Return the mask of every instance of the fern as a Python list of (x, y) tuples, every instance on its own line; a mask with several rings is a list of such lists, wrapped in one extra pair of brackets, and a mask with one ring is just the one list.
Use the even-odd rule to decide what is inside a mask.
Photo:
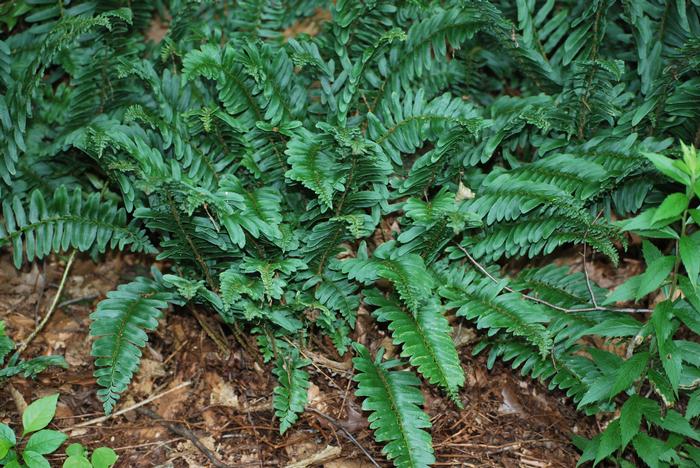
[[(99, 305), (94, 324), (100, 396), (110, 412), (136, 370), (144, 341), (166, 304), (195, 304), (232, 327), (238, 344), (250, 333), (279, 378), (275, 407), (284, 432), (304, 408), (305, 362), (293, 351), (327, 338), (341, 356), (349, 349), (359, 314), (369, 307), (373, 319), (387, 327), (403, 358), (424, 381), (438, 386), (457, 403), (464, 376), (450, 336), (451, 324), (475, 324), (484, 336), (476, 351), (489, 350), (489, 366), (498, 358), (564, 391), (588, 414), (608, 412), (633, 393), (649, 393), (683, 405), (700, 372), (689, 333), (697, 332), (697, 246), (697, 152), (674, 141), (699, 144), (700, 12), (695, 2), (445, 0), (440, 2), (278, 0), (125, 2), (29, 1), (0, 7), (0, 20), (8, 32), (0, 42), (0, 246), (12, 250), (15, 266), (72, 249), (98, 257), (108, 249), (141, 252), (143, 261), (163, 261), (164, 275), (122, 286)], [(422, 466), (434, 460), (415, 376), (391, 370), (399, 363), (371, 362), (365, 348), (358, 348), (357, 371), (377, 436), (395, 464)], [(609, 295), (576, 267), (554, 266), (563, 255), (593, 252), (595, 262), (615, 265), (639, 253), (632, 235), (649, 237), (641, 249), (648, 271)], [(625, 465), (629, 452), (649, 442), (647, 433), (674, 433), (658, 418), (616, 451), (607, 450), (622, 424), (613, 423), (584, 449), (583, 459)], [(626, 345), (632, 356), (621, 360), (598, 349), (602, 338)], [(169, 27), (161, 41), (143, 37), (155, 18)], [(637, 382), (612, 377), (619, 366), (641, 373)], [(656, 285), (671, 304), (644, 303)], [(679, 442), (664, 463), (685, 457), (687, 442)], [(620, 312), (646, 310), (655, 309), (649, 321)], [(666, 254), (662, 269), (653, 261)]]
[(402, 346), (401, 357), (408, 358), (412, 365), (416, 367), (419, 373), (431, 383), (441, 386), (460, 407), (461, 405), (458, 395), (459, 388), (464, 384), (464, 373), (460, 365), (457, 352), (451, 338), (450, 327), (447, 321), (441, 312), (438, 305), (433, 302), (425, 303), (416, 313), (412, 313), (402, 308), (395, 299), (386, 299), (376, 290), (365, 291), (365, 303), (378, 307), (372, 312), (379, 322), (390, 322), (388, 327), (391, 331), (394, 343)]
[(102, 389), (98, 391), (98, 397), (103, 403), (105, 413), (110, 414), (121, 394), (125, 391), (140, 363), (141, 351), (148, 339), (145, 331), (153, 331), (157, 327), (161, 312), (169, 303), (177, 301), (176, 296), (166, 291), (155, 281), (140, 277), (130, 283), (121, 286), (116, 290), (107, 294), (107, 298), (99, 303), (95, 312), (91, 314), (90, 335), (97, 338), (93, 344), (92, 351), (97, 369), (94, 374)]
[(99, 252), (104, 252), (107, 246), (122, 249), (129, 244), (133, 251), (156, 252), (143, 229), (133, 222), (127, 224), (125, 211), (110, 203), (101, 202), (99, 194), (93, 193), (84, 199), (80, 188), (69, 193), (65, 186), (61, 186), (54, 194), (52, 199), (47, 203), (42, 193), (36, 190), (32, 192), (26, 210), (19, 197), (15, 196), (11, 203), (6, 200), (2, 203), (4, 224), (0, 224), (0, 245), (7, 243), (12, 245), (14, 262), (17, 269), (21, 266), (26, 255), (27, 260), (41, 259), (53, 252), (62, 252), (72, 247), (84, 252), (95, 246)]
[(275, 410), (275, 414), (280, 420), (280, 433), (283, 434), (297, 421), (299, 413), (303, 412), (307, 401), (307, 393), (309, 385), (309, 378), (308, 373), (302, 369), (309, 365), (310, 361), (300, 358), (297, 350), (295, 348), (286, 359), (280, 356), (277, 361), (273, 371), (278, 380), (278, 386), (274, 388), (273, 405)]
[(420, 382), (415, 375), (407, 371), (391, 371), (402, 363), (397, 360), (381, 362), (382, 352), (373, 360), (365, 346), (355, 343), (354, 346), (357, 356), (352, 360), (357, 373), (354, 379), (358, 384), (357, 396), (365, 397), (362, 408), (370, 412), (370, 426), (375, 432), (375, 440), (386, 443), (382, 450), (397, 467), (425, 467), (435, 462), (430, 434), (424, 430), (431, 427), (428, 417), (419, 407), (425, 402), (418, 388)]

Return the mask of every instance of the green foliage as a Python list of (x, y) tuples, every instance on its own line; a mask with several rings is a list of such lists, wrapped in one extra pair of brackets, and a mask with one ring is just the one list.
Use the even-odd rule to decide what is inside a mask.
[[(406, 363), (459, 404), (464, 377), (451, 335), (450, 321), (474, 323), (486, 335), (474, 352), (487, 350), (489, 366), (498, 358), (566, 393), (583, 412), (605, 418), (641, 395), (650, 402), (624, 411), (591, 443), (579, 441), (585, 462), (684, 464), (699, 453), (692, 428), (697, 420), (699, 299), (697, 158), (700, 82), (700, 7), (694, 2), (448, 0), (441, 2), (353, 1), (225, 2), (77, 2), (66, 4), (16, 2), (0, 6), (0, 21), (9, 33), (0, 42), (0, 247), (11, 249), (16, 266), (72, 248), (96, 257), (107, 250), (130, 250), (155, 257), (168, 270), (121, 286), (97, 306), (91, 330), (100, 398), (109, 413), (138, 369), (142, 348), (168, 304), (193, 306), (216, 314), (236, 334), (251, 332), (278, 380), (274, 406), (284, 432), (303, 409), (309, 379), (298, 353), (313, 332), (328, 336), (340, 356), (349, 350), (361, 305), (388, 331)], [(433, 461), (428, 422), (413, 373), (391, 370), (400, 363), (372, 361), (364, 347), (355, 347), (358, 390), (372, 414), (372, 426), (388, 457), (400, 466), (425, 466)], [(641, 249), (647, 269), (608, 293), (577, 268), (552, 263), (570, 248), (614, 265)], [(315, 35), (294, 34), (293, 24), (312, 15), (318, 6), (331, 12)], [(158, 44), (143, 36), (153, 19), (168, 11), (168, 33)], [(49, 359), (22, 362), (12, 356), (4, 372), (35, 375)], [(593, 347), (601, 338), (626, 351), (618, 354)], [(0, 354), (4, 360), (13, 347), (0, 337)], [(401, 404), (387, 408), (385, 397)]]
[(357, 396), (365, 397), (362, 408), (371, 412), (369, 418), (370, 428), (374, 430), (376, 442), (387, 442), (382, 451), (397, 466), (427, 466), (435, 461), (429, 433), (424, 430), (431, 427), (428, 417), (420, 408), (424, 401), (418, 387), (420, 380), (409, 371), (392, 371), (392, 369), (403, 364), (400, 360), (382, 361), (382, 351), (373, 359), (366, 348), (359, 344), (354, 344), (357, 355), (352, 361), (358, 374), (353, 378), (358, 384)]
[(4, 424), (0, 424), (0, 463), (4, 466), (20, 466), (20, 459), (28, 468), (50, 467), (49, 463), (44, 456), (53, 453), (64, 443), (68, 436), (58, 431), (45, 429), (54, 417), (59, 396), (57, 393), (37, 400), (28, 405), (22, 415), (22, 436), (18, 438), (10, 427)]
[[(59, 394), (54, 394), (37, 400), (28, 405), (22, 415), (22, 423), (23, 431), (19, 439), (11, 428), (4, 424), (0, 424), (0, 465), (11, 467), (27, 466), (29, 468), (42, 468), (50, 466), (49, 461), (44, 456), (56, 452), (68, 438), (66, 434), (55, 430), (45, 429), (53, 419), (55, 415)], [(91, 460), (87, 460), (87, 451), (80, 443), (73, 443), (66, 448), (67, 457), (62, 466), (66, 468), (109, 468), (115, 464), (118, 457), (112, 448), (102, 447), (95, 450), (92, 455)]]
[(280, 432), (282, 434), (294, 424), (298, 418), (299, 413), (303, 412), (307, 401), (307, 395), (309, 384), (309, 377), (307, 372), (303, 368), (309, 365), (310, 361), (300, 358), (297, 350), (293, 348), (288, 357), (278, 357), (276, 365), (273, 370), (279, 384), (274, 390), (273, 405), (275, 410), (275, 414), (280, 420)]
[(0, 383), (2, 383), (11, 377), (19, 375), (25, 378), (33, 378), (48, 368), (54, 366), (66, 368), (68, 365), (63, 357), (55, 355), (41, 356), (27, 360), (21, 359), (18, 353), (10, 354), (15, 348), (15, 342), (6, 334), (4, 321), (0, 321)]
[(115, 464), (119, 458), (115, 451), (108, 447), (100, 447), (94, 450), (88, 460), (88, 451), (84, 446), (79, 443), (72, 443), (65, 450), (67, 457), (62, 466), (64, 468), (109, 468)]
[(148, 339), (145, 330), (154, 330), (157, 326), (162, 310), (167, 307), (169, 302), (175, 302), (175, 296), (155, 281), (140, 277), (130, 283), (122, 285), (115, 291), (108, 293), (107, 298), (99, 303), (97, 309), (91, 316), (90, 335), (98, 338), (93, 343), (92, 354), (96, 357), (95, 364), (98, 368), (95, 372), (97, 383), (104, 388), (98, 391), (98, 396), (103, 403), (105, 412), (109, 414), (123, 391), (127, 388), (140, 364), (141, 353), (140, 348), (144, 347)]

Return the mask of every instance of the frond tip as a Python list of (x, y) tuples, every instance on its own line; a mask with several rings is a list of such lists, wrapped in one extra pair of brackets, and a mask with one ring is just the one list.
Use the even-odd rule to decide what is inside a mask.
[(310, 364), (310, 361), (300, 358), (298, 352), (295, 348), (287, 358), (279, 357), (276, 365), (273, 371), (278, 380), (279, 385), (274, 389), (273, 406), (275, 410), (275, 414), (280, 420), (280, 433), (282, 434), (294, 424), (298, 418), (299, 413), (303, 412), (306, 405), (309, 385), (309, 375), (303, 368)]
[(119, 286), (117, 290), (109, 292), (106, 299), (99, 303), (95, 312), (90, 315), (91, 320), (90, 335), (97, 338), (93, 344), (92, 351), (97, 369), (94, 374), (101, 389), (96, 393), (102, 402), (106, 414), (110, 414), (121, 394), (128, 386), (140, 364), (141, 350), (148, 340), (145, 330), (152, 331), (156, 329), (162, 310), (166, 308), (170, 302), (175, 302), (176, 298), (172, 293), (166, 291), (157, 282), (140, 276), (130, 283)]
[(435, 462), (431, 434), (425, 430), (432, 426), (427, 415), (420, 407), (425, 402), (419, 388), (420, 381), (416, 375), (409, 371), (392, 371), (391, 369), (405, 364), (399, 360), (381, 361), (383, 350), (378, 353), (376, 359), (372, 360), (369, 351), (359, 343), (352, 344), (358, 356), (352, 359), (357, 374), (353, 379), (358, 383), (357, 396), (366, 397), (362, 406), (363, 410), (370, 411), (369, 422), (377, 442), (387, 442), (381, 451), (398, 467), (426, 467)]

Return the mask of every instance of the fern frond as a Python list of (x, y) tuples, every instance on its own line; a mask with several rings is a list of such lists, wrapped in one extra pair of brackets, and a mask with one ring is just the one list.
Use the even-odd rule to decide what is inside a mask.
[(289, 178), (300, 182), (306, 187), (317, 194), (324, 210), (333, 208), (333, 197), (335, 192), (344, 190), (345, 173), (342, 166), (336, 160), (327, 141), (303, 129), (299, 135), (289, 141), (285, 153), (288, 157), (287, 161), (292, 168), (284, 175)]
[(310, 364), (309, 360), (300, 358), (298, 351), (294, 348), (287, 357), (279, 356), (273, 371), (278, 381), (278, 386), (275, 387), (273, 394), (273, 406), (275, 410), (275, 415), (280, 421), (280, 433), (283, 434), (295, 423), (298, 418), (299, 413), (303, 412), (307, 401), (307, 396), (309, 384), (309, 377), (307, 372), (303, 369)]
[(395, 242), (391, 241), (383, 244), (375, 250), (371, 259), (356, 258), (343, 261), (342, 266), (343, 272), (348, 274), (349, 279), (355, 279), (366, 284), (370, 283), (381, 277), (392, 282), (402, 300), (412, 312), (417, 313), (423, 301), (427, 299), (434, 284), (434, 280), (426, 268), (423, 259), (415, 254), (398, 255), (395, 248)]
[(7, 200), (3, 201), (3, 223), (0, 223), (0, 244), (11, 244), (13, 249), (13, 257), (16, 268), (20, 267), (26, 254), (26, 260), (42, 259), (53, 252), (62, 252), (71, 247), (85, 252), (95, 246), (99, 252), (104, 252), (107, 247), (122, 249), (129, 245), (133, 251), (152, 253), (157, 252), (144, 232), (134, 222), (127, 224), (125, 211), (119, 208), (113, 203), (101, 200), (98, 193), (94, 193), (84, 198), (79, 187), (70, 194), (64, 185), (56, 190), (52, 199), (47, 203), (42, 193), (38, 189), (32, 192), (27, 209), (23, 204), (19, 197), (15, 196), (11, 203)]
[(402, 346), (401, 357), (408, 359), (421, 375), (431, 383), (442, 387), (457, 405), (461, 407), (458, 393), (460, 388), (464, 383), (465, 378), (456, 349), (451, 337), (451, 327), (441, 311), (438, 303), (434, 300), (426, 301), (415, 314), (403, 308), (396, 299), (386, 298), (376, 289), (364, 290), (365, 303), (378, 307), (373, 312), (373, 316), (380, 322), (389, 322), (388, 328), (392, 333), (393, 343)]
[(491, 279), (479, 275), (473, 271), (465, 272), (463, 268), (456, 267), (447, 275), (449, 283), (439, 289), (439, 294), (448, 300), (446, 307), (457, 308), (457, 315), (476, 321), (477, 328), (488, 328), (490, 335), (501, 329), (516, 336), (523, 337), (537, 348), (542, 356), (546, 356), (551, 350), (553, 345), (552, 336), (543, 324), (547, 322), (550, 317), (548, 311), (542, 307), (525, 300), (521, 294), (512, 292), (501, 293), (505, 281), (494, 283)]
[(419, 389), (420, 381), (415, 375), (407, 371), (391, 371), (401, 365), (402, 361), (394, 360), (382, 362), (382, 352), (373, 360), (368, 350), (357, 342), (353, 344), (357, 356), (352, 360), (357, 373), (353, 379), (358, 383), (357, 396), (366, 397), (362, 405), (363, 410), (372, 412), (368, 419), (376, 441), (385, 443), (382, 452), (398, 467), (426, 467), (435, 462), (430, 433), (424, 430), (431, 427), (429, 418), (419, 407), (425, 402)]
[(96, 338), (92, 348), (92, 353), (97, 369), (94, 374), (101, 388), (97, 393), (107, 414), (111, 413), (116, 403), (131, 381), (140, 364), (141, 350), (149, 340), (145, 332), (155, 330), (163, 309), (177, 300), (173, 294), (164, 290), (163, 286), (150, 279), (140, 277), (130, 283), (119, 286), (117, 290), (109, 292), (106, 299), (99, 303), (95, 312), (90, 315), (91, 320), (90, 335)]
[(427, 102), (422, 89), (414, 94), (410, 90), (401, 96), (397, 93), (393, 93), (388, 101), (383, 103), (381, 107), (367, 114), (368, 122), (368, 133), (373, 140), (382, 147), (386, 154), (397, 164), (401, 164), (400, 154), (413, 154), (426, 140), (436, 142), (441, 135), (452, 127), (459, 126), (460, 130), (475, 134), (486, 124), (472, 105), (447, 93)]

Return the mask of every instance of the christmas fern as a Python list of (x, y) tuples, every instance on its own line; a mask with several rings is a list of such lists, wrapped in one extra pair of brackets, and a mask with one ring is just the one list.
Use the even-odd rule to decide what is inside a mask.
[(155, 281), (141, 277), (107, 294), (107, 298), (99, 303), (96, 310), (91, 316), (90, 335), (97, 338), (93, 344), (92, 353), (95, 358), (97, 384), (104, 388), (98, 391), (98, 397), (103, 403), (104, 409), (107, 414), (111, 413), (122, 392), (127, 388), (140, 364), (141, 350), (149, 340), (145, 332), (155, 330), (162, 315), (161, 311), (167, 307), (169, 302), (176, 302), (176, 297)]
[(427, 466), (435, 461), (429, 433), (424, 430), (432, 427), (428, 418), (419, 407), (424, 403), (423, 397), (418, 388), (420, 381), (415, 375), (407, 371), (396, 371), (392, 369), (403, 364), (398, 360), (382, 361), (382, 351), (373, 359), (368, 351), (362, 344), (353, 345), (358, 356), (353, 359), (353, 363), (358, 373), (354, 378), (358, 385), (357, 395), (365, 398), (362, 406), (364, 410), (370, 411), (370, 426), (375, 432), (375, 439), (379, 442), (385, 442), (383, 450), (387, 457), (400, 467), (414, 467)]
[[(92, 324), (99, 396), (110, 412), (138, 369), (142, 348), (167, 304), (194, 306), (218, 318), (242, 344), (249, 333), (278, 382), (272, 403), (284, 433), (303, 410), (311, 377), (301, 356), (324, 336), (340, 356), (354, 351), (357, 387), (387, 456), (402, 467), (432, 464), (428, 415), (421, 410), (420, 379), (439, 387), (459, 407), (465, 382), (459, 355), (450, 335), (453, 326), (475, 325), (483, 333), (473, 352), (485, 352), (489, 367), (498, 359), (568, 395), (580, 409), (605, 421), (641, 393), (665, 405), (688, 406), (700, 376), (694, 337), (698, 330), (698, 248), (697, 159), (700, 82), (700, 9), (695, 2), (478, 0), (337, 2), (248, 0), (236, 2), (77, 0), (56, 5), (45, 1), (9, 2), (0, 11), (0, 161), (0, 247), (11, 251), (16, 266), (74, 249), (98, 260), (103, 252), (130, 250), (168, 270), (121, 286), (98, 305)], [(600, 424), (608, 429), (586, 444), (577, 439), (585, 461), (658, 465), (685, 462), (697, 447), (691, 433), (659, 416), (629, 433), (626, 423)], [(352, 347), (359, 316), (365, 313), (393, 340), (402, 361), (372, 360), (364, 346)], [(590, 262), (601, 272), (641, 258), (647, 269), (611, 291), (610, 281), (596, 285)], [(161, 40), (146, 34), (155, 19), (169, 27)], [(618, 357), (600, 348), (605, 339), (626, 352)], [(619, 367), (629, 371), (623, 380), (613, 376)]]
[(303, 369), (310, 364), (310, 361), (300, 358), (298, 352), (295, 348), (288, 357), (279, 357), (273, 371), (278, 380), (279, 385), (274, 389), (273, 406), (275, 410), (275, 414), (280, 420), (280, 433), (284, 433), (296, 422), (299, 414), (303, 412), (307, 401), (307, 393), (309, 385), (309, 374)]

